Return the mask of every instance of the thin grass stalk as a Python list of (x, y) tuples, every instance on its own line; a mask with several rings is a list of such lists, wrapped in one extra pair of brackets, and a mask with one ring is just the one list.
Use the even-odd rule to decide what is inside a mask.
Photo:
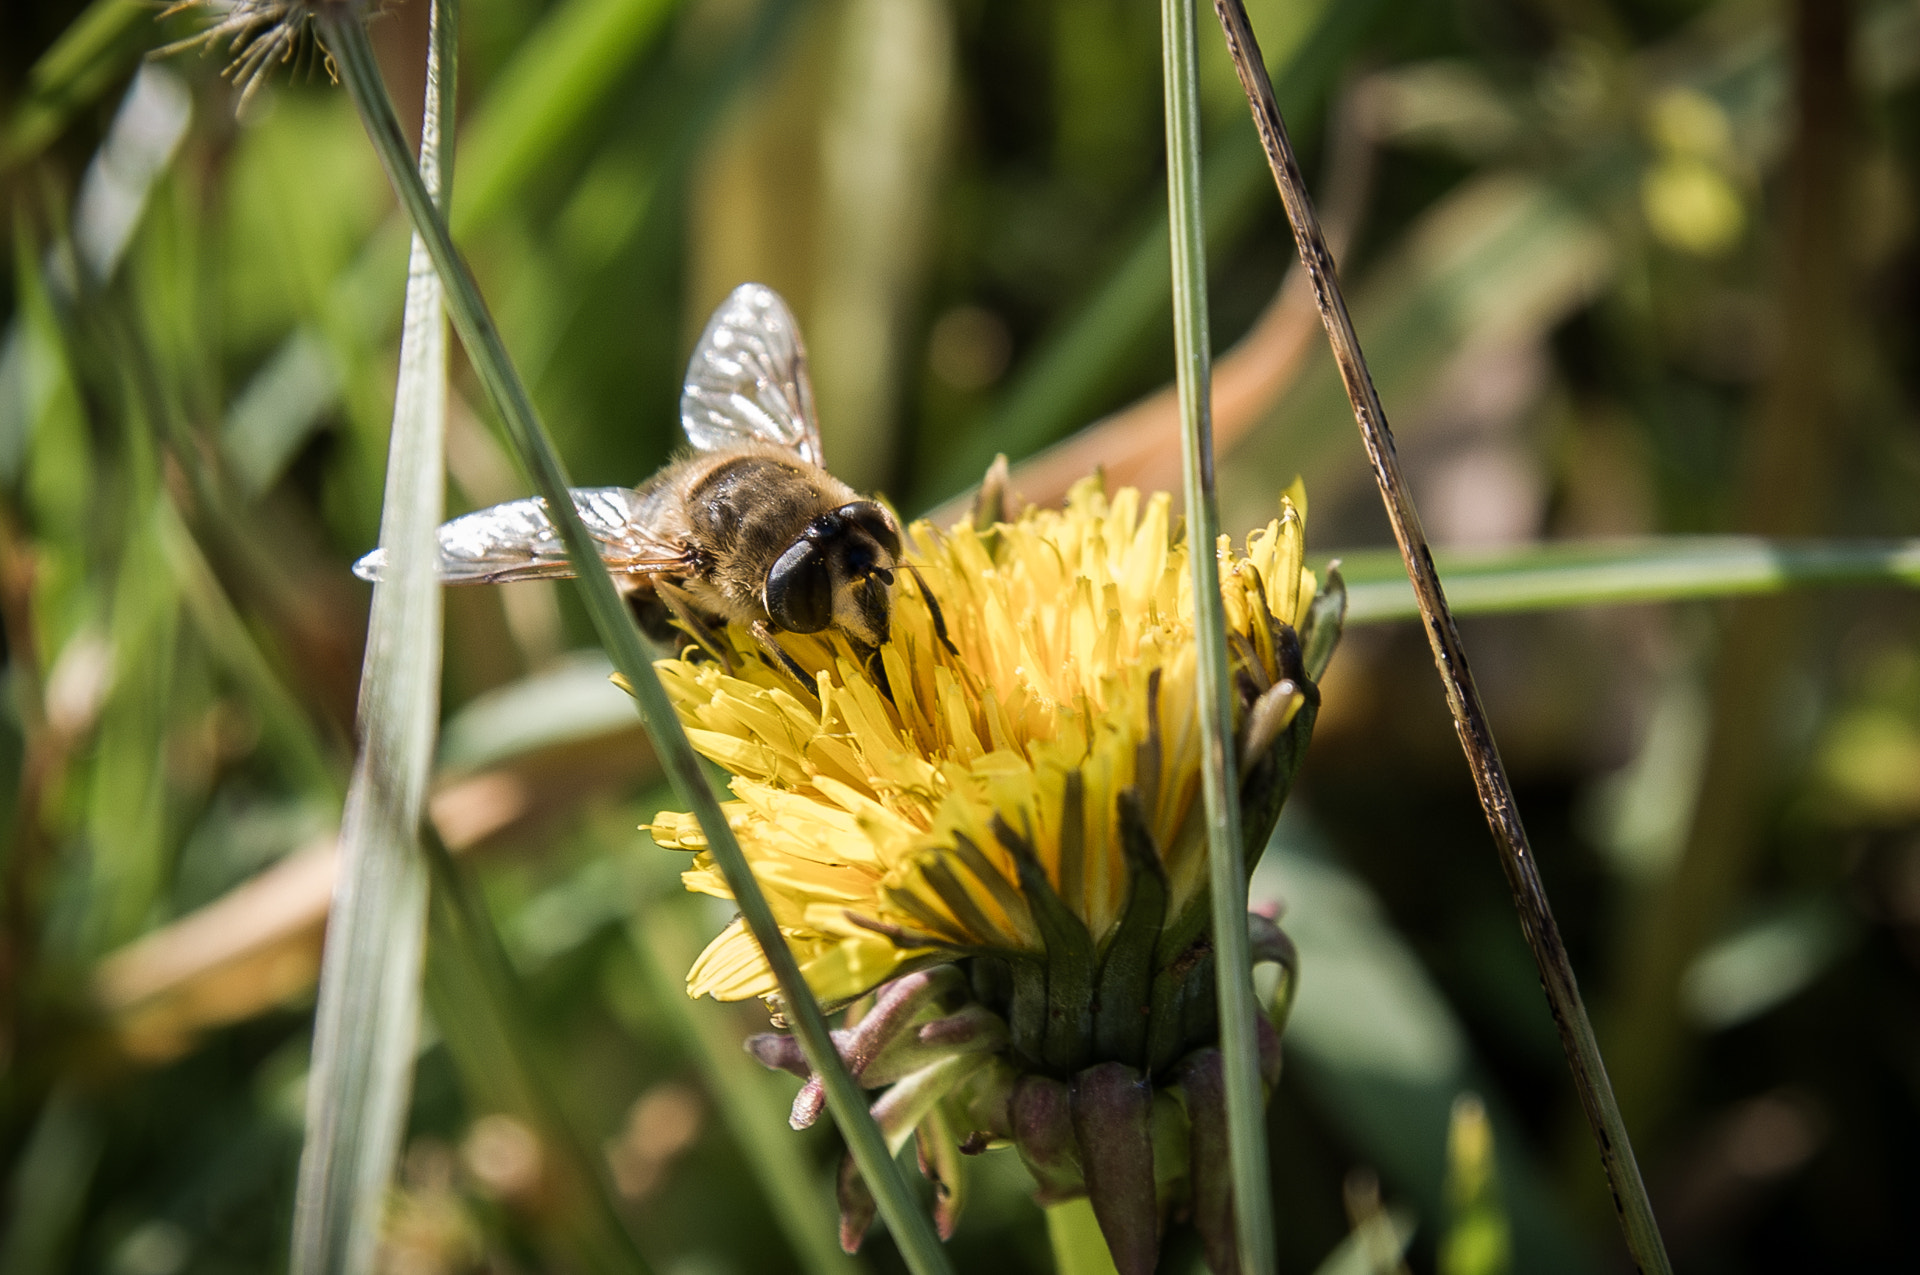
[(1275, 1268), (1276, 1255), (1266, 1143), (1265, 1103), (1258, 1056), (1257, 1013), (1247, 921), (1248, 887), (1238, 802), (1232, 695), (1216, 545), (1218, 534), (1213, 448), (1204, 225), (1201, 206), (1199, 92), (1194, 0), (1162, 0), (1163, 88), (1165, 102), (1177, 394), (1181, 415), (1187, 533), (1191, 568), (1198, 664), (1198, 708), (1202, 733), (1202, 788), (1209, 843), (1209, 872), (1220, 1040), (1223, 1057), (1236, 1237), (1241, 1268), (1252, 1275), (1266, 1275)]
[[(412, 244), (380, 539), (391, 566), (373, 594), (359, 716), (362, 743), (341, 820), (341, 866), (327, 934), (316, 1016), (305, 1138), (297, 1188), (291, 1259), (292, 1275), (360, 1275), (374, 1264), (390, 1180), (405, 1122), (417, 1036), (428, 899), (428, 872), (418, 838), (434, 758), (441, 662), (441, 607), (436, 530), (443, 512), (447, 350), (442, 288), (417, 234)], [(445, 0), (434, 0), (419, 171), (430, 197), (445, 197), (441, 120), (452, 93), (453, 16)]]
[(1408, 487), (1400, 473), (1392, 435), (1341, 292), (1336, 271), (1295, 156), (1242, 0), (1213, 0), (1230, 53), (1247, 97), (1330, 339), (1401, 555), (1414, 589), (1452, 715), (1561, 1039), (1578, 1094), (1594, 1134), (1630, 1255), (1641, 1272), (1670, 1272), (1671, 1266), (1604, 1063), (1539, 874), (1527, 835)]
[(909, 1267), (919, 1275), (950, 1270), (930, 1223), (893, 1158), (859, 1088), (836, 1053), (825, 1019), (777, 925), (651, 663), (650, 654), (568, 495), (570, 483), (471, 273), (454, 246), (444, 216), (431, 199), (408, 152), (359, 12), (331, 5), (316, 14), (320, 32), (402, 206), (425, 241), (446, 289), (449, 314), (514, 448), (542, 497), (569, 553), (586, 609), (614, 666), (629, 682), (658, 757), (680, 800), (693, 811), (744, 918), (776, 978), (793, 1031), (813, 1069), (822, 1076), (828, 1105)]

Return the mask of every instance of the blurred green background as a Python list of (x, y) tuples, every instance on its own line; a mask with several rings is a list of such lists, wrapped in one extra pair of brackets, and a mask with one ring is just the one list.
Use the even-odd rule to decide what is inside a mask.
[[(238, 115), (218, 56), (143, 57), (194, 26), (137, 0), (17, 0), (0, 13), (0, 213), (8, 232), (0, 362), (0, 611), (6, 650), (0, 786), (0, 1272), (267, 1272), (285, 1266), (316, 965), (353, 724), (367, 591), (346, 569), (376, 538), (407, 238), (351, 107), (310, 51)], [(1466, 547), (1648, 533), (1919, 535), (1920, 5), (1910, 0), (1262, 0), (1250, 4), (1435, 542)], [(1132, 0), (485, 0), (465, 8), (454, 225), (578, 482), (635, 483), (675, 449), (680, 370), (709, 309), (742, 279), (782, 289), (806, 328), (831, 467), (913, 514), (966, 491), (997, 451), (1017, 461), (1015, 487), (1046, 500), (1099, 461), (1121, 480), (1174, 484), (1178, 444), (1160, 389), (1172, 372), (1156, 6)], [(1920, 603), (1905, 593), (1830, 592), (1472, 621), (1466, 634), (1674, 1256), (1682, 1271), (1900, 1270), (1920, 1265), (1920, 967)], [(585, 1269), (596, 1181), (653, 1269), (673, 1275), (899, 1268), (883, 1235), (847, 1263), (831, 1247), (832, 1133), (786, 1131), (792, 1079), (759, 1074), (737, 1049), (763, 1013), (683, 1000), (680, 975), (726, 914), (678, 892), (678, 861), (635, 829), (666, 801), (634, 719), (561, 587), (449, 592), (438, 834), (458, 856), (456, 906), (437, 911), (415, 1101), (381, 1264), (392, 1273)], [(1605, 1271), (1622, 1263), (1598, 1169), (1417, 627), (1354, 627), (1328, 678), (1316, 746), (1254, 891), (1284, 901), (1305, 973), (1270, 1129), (1284, 1270), (1312, 1271), (1381, 1206), (1413, 1226), (1412, 1269), (1499, 1270), (1468, 1238), (1488, 1204), (1447, 1185), (1449, 1110), (1471, 1091), (1490, 1113), (1514, 1271)], [(1317, 553), (1384, 543), (1386, 527), (1310, 302), (1283, 282), (1293, 249), (1217, 31), (1203, 14), (1206, 173), (1225, 527), (1263, 524), (1293, 474), (1306, 476)], [(953, 1252), (960, 1270), (1049, 1271), (1044, 1231), (1016, 1161), (985, 1156)], [(448, 454), (455, 510), (526, 494), (460, 364)], [(394, 96), (418, 120), (427, 13), (410, 0), (373, 25)]]

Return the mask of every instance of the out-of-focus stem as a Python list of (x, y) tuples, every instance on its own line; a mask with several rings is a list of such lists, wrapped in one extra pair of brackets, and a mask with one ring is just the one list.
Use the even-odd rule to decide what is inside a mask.
[[(1678, 989), (1687, 966), (1725, 922), (1760, 849), (1758, 817), (1779, 741), (1780, 689), (1798, 650), (1805, 599), (1783, 596), (1742, 600), (1729, 607), (1715, 673), (1704, 768), (1684, 851), (1670, 876), (1650, 891), (1618, 954), (1618, 988), (1605, 1019), (1622, 1105), (1643, 1129), (1658, 1124), (1684, 1074), (1688, 1040)], [(1782, 325), (1774, 372), (1761, 397), (1750, 437), (1739, 507), (1742, 530), (1777, 536), (1804, 536), (1822, 527), (1836, 452), (1850, 245), (1847, 222), (1852, 164), (1853, 83), (1849, 65), (1852, 6), (1847, 0), (1798, 0), (1791, 10), (1798, 120), (1788, 172), (1779, 305)]]
[(805, 1147), (788, 1128), (786, 1107), (772, 1092), (776, 1079), (748, 1055), (725, 1017), (711, 1005), (698, 1006), (686, 996), (683, 974), (702, 949), (679, 901), (655, 904), (627, 930), (635, 955), (663, 1010), (678, 1023), (679, 1034), (697, 1053), (703, 1080), (721, 1107), (719, 1115), (738, 1144), (749, 1153), (745, 1158), (794, 1249), (795, 1258), (809, 1275), (855, 1275), (863, 1269), (859, 1260), (841, 1251), (830, 1189), (808, 1161)]
[[(1145, 491), (1170, 490), (1179, 484), (1181, 420), (1177, 386), (1168, 385), (1090, 424), (1060, 442), (1013, 464), (1009, 489), (1020, 498), (1045, 507), (1061, 503), (1073, 484), (1098, 467), (1112, 487), (1133, 486)], [(1227, 454), (1263, 421), (1297, 380), (1320, 326), (1311, 287), (1303, 267), (1289, 268), (1268, 304), (1249, 330), (1212, 365), (1211, 416), (1216, 451)], [(1330, 144), (1333, 153), (1325, 193), (1329, 244), (1336, 258), (1343, 254), (1360, 222), (1371, 185), (1374, 152), (1350, 97), (1332, 120)], [(975, 485), (921, 515), (942, 528), (966, 517), (980, 491)]]
[(1631, 1257), (1643, 1271), (1669, 1272), (1670, 1265), (1622, 1118), (1502, 762), (1426, 540), (1412, 494), (1400, 472), (1391, 431), (1341, 293), (1339, 281), (1241, 0), (1215, 0), (1215, 9), (1257, 125), (1305, 267), (1312, 278), (1323, 319), (1397, 543), (1415, 591), (1451, 713), (1559, 1032), (1576, 1088), (1595, 1136)]

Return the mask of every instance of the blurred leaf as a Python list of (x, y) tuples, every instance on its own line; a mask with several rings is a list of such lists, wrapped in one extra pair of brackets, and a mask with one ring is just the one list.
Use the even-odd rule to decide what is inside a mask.
[(72, 214), (71, 241), (58, 236), (56, 250), (45, 255), (44, 271), (33, 259), (23, 216), (16, 223), (16, 272), (22, 302), (0, 339), (0, 480), (11, 481), (33, 440), (59, 381), (47, 345), (48, 329), (35, 323), (59, 322), (84, 287), (98, 287), (114, 277), (144, 211), (154, 182), (168, 167), (191, 121), (191, 100), (186, 86), (175, 73), (155, 65), (143, 65), (132, 79), (102, 143), (84, 172)]
[(15, 1161), (9, 1201), (9, 1227), (0, 1242), (0, 1275), (55, 1275), (70, 1270), (77, 1229), (104, 1143), (103, 1121), (92, 1103), (71, 1090), (61, 1089), (47, 1101), (23, 1151)]
[(337, 399), (341, 388), (340, 374), (326, 345), (308, 327), (298, 328), (257, 373), (230, 406), (221, 434), (222, 451), (244, 496), (257, 498), (276, 480)]
[(631, 698), (611, 681), (612, 665), (600, 651), (571, 654), (558, 665), (498, 689), (470, 702), (445, 725), (441, 739), (439, 764), (446, 770), (475, 770), (554, 746), (639, 729)]
[(1854, 931), (1848, 909), (1836, 900), (1816, 897), (1773, 909), (1749, 921), (1699, 953), (1684, 973), (1681, 989), (1683, 1001), (1697, 1023), (1711, 1030), (1725, 1030), (1765, 1014), (1800, 992), (1823, 974), (1846, 949)]
[(225, 209), (217, 247), (221, 260), (223, 339), (239, 356), (249, 359), (302, 324), (317, 324), (332, 342), (348, 342), (365, 316), (347, 301), (371, 293), (391, 316), (396, 292), (397, 254), (367, 240), (392, 209), (344, 95), (287, 92), (274, 97), (271, 111), (254, 126), (241, 131), (222, 175)]
[(501, 73), (469, 125), (458, 153), (463, 185), (452, 209), (454, 233), (463, 238), (494, 217), (594, 110), (675, 9), (677, 0), (563, 0), (523, 42), (512, 63)]
[(260, 715), (269, 736), (282, 749), (303, 789), (335, 798), (340, 794), (339, 777), (312, 723), (260, 649), (170, 502), (162, 502), (156, 511), (155, 536), (188, 613), (213, 656), (239, 684)]
[(191, 122), (192, 106), (189, 88), (177, 74), (161, 65), (146, 62), (134, 75), (107, 135), (83, 177), (73, 213), (73, 236), (77, 259), (92, 285), (104, 284), (117, 270), (145, 208), (155, 181), (169, 166)]
[(463, 871), (436, 845), (428, 849), (434, 872), (427, 990), (434, 1017), (477, 1112), (505, 1113), (529, 1126), (543, 1151), (550, 1195), (538, 1221), (556, 1257), (564, 1253), (566, 1267), (600, 1275), (644, 1275), (648, 1268), (620, 1220), (607, 1181), (604, 1163), (587, 1149), (556, 1097), (564, 1083), (552, 1072), (527, 1013), (526, 999), (478, 892)]
[(1498, 1195), (1494, 1137), (1483, 1102), (1475, 1095), (1463, 1094), (1454, 1101), (1448, 1137), (1446, 1190), (1449, 1206), (1448, 1224), (1441, 1241), (1439, 1267), (1441, 1275), (1504, 1275), (1510, 1266), (1511, 1246), (1508, 1221)]
[(28, 160), (58, 134), (74, 111), (103, 93), (138, 54), (152, 28), (154, 8), (140, 0), (96, 0), (68, 26), (57, 41), (34, 64), (28, 76), (28, 98), (16, 107), (0, 146), (0, 168), (11, 168)]
[(161, 504), (149, 491), (134, 503), (132, 528), (116, 573), (108, 621), (110, 662), (104, 672), (106, 700), (92, 754), (85, 824), (93, 855), (86, 878), (86, 920), (71, 954), (86, 960), (132, 938), (149, 923), (170, 866), (169, 844), (177, 832), (166, 765), (179, 685), (179, 599), (152, 528)]
[[(1283, 902), (1285, 928), (1299, 949), (1302, 975), (1288, 1025), (1289, 1063), (1330, 1118), (1397, 1191), (1411, 1197), (1422, 1218), (1445, 1216), (1446, 1143), (1454, 1099), (1465, 1088), (1487, 1091), (1458, 1018), (1363, 881), (1324, 853), (1316, 831), (1296, 803), (1290, 805), (1253, 877), (1253, 899)], [(1516, 1269), (1578, 1273), (1598, 1270), (1594, 1257), (1546, 1190), (1543, 1176), (1527, 1154), (1525, 1134), (1497, 1102), (1488, 1102), (1490, 1121), (1502, 1147), (1498, 1187), (1513, 1220)]]
[(15, 221), (13, 261), (17, 308), (0, 357), (0, 480), (10, 483), (24, 472), (26, 501), (33, 516), (62, 546), (78, 551), (86, 522), (86, 505), (92, 482), (91, 443), (58, 309), (25, 218)]
[[(1315, 1270), (1315, 1275), (1385, 1275), (1395, 1269), (1417, 1229), (1415, 1218), (1407, 1209), (1387, 1209), (1366, 1220), (1335, 1249)], [(1396, 1261), (1383, 1267), (1381, 1258), (1392, 1252)], [(1377, 1232), (1384, 1227), (1387, 1233), (1383, 1236)]]

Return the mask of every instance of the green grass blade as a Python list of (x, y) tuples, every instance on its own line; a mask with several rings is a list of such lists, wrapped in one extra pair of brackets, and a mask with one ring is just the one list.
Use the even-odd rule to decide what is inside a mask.
[(156, 507), (154, 530), (162, 554), (171, 569), (186, 612), (215, 660), (243, 689), (260, 717), (265, 732), (279, 747), (294, 777), (309, 791), (326, 794), (329, 802), (340, 799), (340, 778), (314, 725), (260, 648), (171, 501), (163, 498)]
[(1213, 0), (1229, 50), (1259, 129), (1272, 173), (1315, 295), (1394, 536), (1415, 591), (1450, 711), (1508, 882), (1519, 919), (1550, 1005), (1577, 1094), (1588, 1117), (1630, 1255), (1642, 1271), (1668, 1272), (1671, 1264), (1556, 921), (1449, 604), (1439, 579), (1411, 490), (1402, 475), (1390, 426), (1343, 296), (1336, 267), (1308, 193), (1242, 0)]
[(10, 1226), (0, 1240), (0, 1275), (53, 1275), (71, 1269), (87, 1196), (98, 1169), (105, 1139), (104, 1122), (94, 1100), (64, 1086), (52, 1093), (15, 1160), (9, 1195)]
[[(1123, 372), (1156, 321), (1167, 314), (1169, 232), (1164, 213), (1156, 207), (1136, 240), (1107, 277), (1021, 367), (993, 412), (948, 447), (937, 448), (918, 491), (928, 498), (944, 497), (975, 481), (999, 451), (1016, 460), (1058, 440), (1098, 410), (1101, 390)], [(1286, 62), (1279, 75), (1289, 113), (1310, 122), (1325, 101), (1331, 85), (1382, 7), (1382, 0), (1338, 0), (1324, 5), (1310, 32), (1289, 52), (1274, 50)], [(1222, 128), (1203, 164), (1202, 203), (1210, 242), (1233, 241), (1256, 217), (1262, 186), (1263, 164), (1256, 133), (1238, 122)]]
[(461, 143), (462, 189), (453, 211), (455, 229), (462, 235), (496, 215), (524, 186), (530, 173), (577, 133), (581, 121), (599, 105), (644, 44), (655, 35), (676, 6), (674, 0), (568, 0), (539, 25), (490, 92)]
[[(1552, 543), (1479, 550), (1435, 550), (1434, 559), (1456, 614), (1491, 614), (1773, 593), (1796, 588), (1854, 586), (1920, 586), (1920, 540), (1793, 540), (1743, 536), (1677, 536)], [(1419, 618), (1419, 611), (1397, 550), (1368, 549), (1336, 554), (1349, 589), (1348, 623), (1377, 623)]]
[(709, 1087), (729, 1131), (741, 1149), (806, 1275), (855, 1275), (864, 1268), (856, 1259), (841, 1251), (830, 1189), (787, 1126), (788, 1105), (780, 1100), (774, 1077), (748, 1055), (721, 1015), (704, 1012), (685, 996), (684, 971), (692, 965), (703, 945), (681, 900), (655, 903), (627, 929), (630, 943), (658, 1004), (676, 1024), (677, 1034), (696, 1055), (703, 1083)]
[[(381, 534), (390, 569), (374, 592), (361, 694), (361, 746), (339, 833), (342, 859), (323, 960), (307, 1108), (307, 1128), (297, 1189), (291, 1267), (295, 1275), (360, 1275), (373, 1267), (389, 1182), (406, 1117), (417, 1032), (429, 885), (418, 835), (434, 756), (440, 675), (441, 607), (436, 530), (443, 512), (447, 350), (440, 281), (416, 236), (410, 263)], [(452, 95), (451, 10), (442, 0), (433, 6), (421, 159), (427, 184), (440, 188), (441, 122)]]
[(1265, 1107), (1259, 1064), (1247, 913), (1247, 884), (1238, 800), (1231, 681), (1217, 556), (1211, 551), (1218, 537), (1210, 411), (1211, 394), (1204, 223), (1201, 210), (1199, 89), (1194, 0), (1162, 0), (1163, 84), (1165, 98), (1177, 391), (1181, 409), (1186, 511), (1193, 587), (1202, 750), (1202, 785), (1209, 842), (1210, 893), (1238, 1255), (1242, 1271), (1263, 1275), (1273, 1272), (1276, 1257), (1265, 1133)]
[(560, 1091), (528, 1016), (526, 997), (475, 884), (435, 839), (425, 845), (433, 880), (426, 992), (436, 1022), (474, 1109), (513, 1116), (531, 1129), (542, 1148), (544, 1203), (538, 1223), (561, 1268), (601, 1275), (644, 1275), (648, 1268), (621, 1221), (606, 1180), (604, 1161), (590, 1150), (554, 1096)]
[(155, 8), (141, 0), (94, 0), (34, 63), (28, 74), (28, 95), (13, 108), (0, 145), (0, 166), (12, 167), (24, 164), (54, 140), (76, 112), (113, 87), (128, 64), (134, 60), (152, 24)]
[(950, 1269), (929, 1221), (891, 1155), (859, 1089), (833, 1047), (827, 1023), (775, 921), (651, 663), (649, 652), (570, 499), (568, 478), (474, 280), (412, 162), (360, 18), (353, 12), (326, 10), (319, 17), (322, 34), (401, 202), (426, 242), (446, 287), (449, 310), (472, 364), (565, 543), (589, 617), (616, 668), (628, 679), (662, 764), (680, 800), (692, 809), (743, 915), (777, 979), (793, 1029), (814, 1069), (822, 1075), (829, 1107), (909, 1267), (919, 1275)]

